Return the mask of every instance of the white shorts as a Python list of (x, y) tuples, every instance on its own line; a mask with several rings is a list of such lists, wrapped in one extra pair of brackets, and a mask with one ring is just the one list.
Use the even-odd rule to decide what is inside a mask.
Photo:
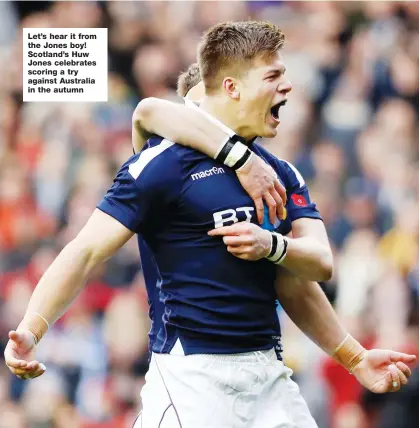
[(274, 350), (230, 355), (196, 355), (182, 356), (166, 354), (153, 354), (146, 378), (146, 382), (141, 392), (143, 409), (133, 426), (136, 428), (316, 428), (317, 426), (309, 411), (296, 383), (291, 380), (292, 371), (276, 358)]

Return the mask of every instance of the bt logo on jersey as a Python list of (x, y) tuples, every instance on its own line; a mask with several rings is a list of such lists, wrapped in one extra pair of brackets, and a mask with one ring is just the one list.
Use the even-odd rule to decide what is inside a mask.
[(246, 221), (251, 222), (252, 217), (251, 213), (255, 210), (254, 207), (246, 206), (248, 207), (239, 207), (235, 209), (228, 209), (214, 213), (213, 214), (214, 221), (215, 225), (215, 228), (219, 228), (225, 226), (231, 225), (239, 221)]

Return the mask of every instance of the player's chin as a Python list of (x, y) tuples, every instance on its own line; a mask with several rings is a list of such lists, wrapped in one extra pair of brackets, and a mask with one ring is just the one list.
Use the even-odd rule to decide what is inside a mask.
[(264, 138), (274, 138), (276, 135), (277, 137), (278, 130), (277, 132), (277, 127), (275, 127), (271, 125), (266, 124), (266, 125), (264, 128), (264, 132), (262, 132), (260, 136)]

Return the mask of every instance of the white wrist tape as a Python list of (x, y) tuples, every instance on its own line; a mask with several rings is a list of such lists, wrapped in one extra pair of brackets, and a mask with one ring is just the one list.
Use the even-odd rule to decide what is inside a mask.
[(224, 162), (224, 164), (228, 166), (228, 167), (232, 167), (244, 156), (248, 149), (246, 145), (242, 143), (238, 142), (236, 142), (226, 158)]
[(236, 140), (240, 137), (235, 136), (233, 137), (228, 137), (226, 141), (221, 144), (215, 156), (216, 161), (225, 165), (235, 170), (236, 171), (242, 168), (246, 164), (253, 153), (245, 144)]
[(287, 238), (280, 234), (275, 232), (271, 232), (272, 239), (272, 243), (271, 250), (269, 254), (266, 258), (272, 262), (278, 265), (282, 263), (285, 258), (287, 254), (287, 250), (288, 242)]

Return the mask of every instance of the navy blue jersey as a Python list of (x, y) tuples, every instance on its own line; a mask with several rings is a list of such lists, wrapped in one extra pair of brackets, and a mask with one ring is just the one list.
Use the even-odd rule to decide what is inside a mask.
[[(185, 353), (232, 353), (268, 349), (276, 345), (280, 335), (280, 328), (276, 311), (274, 283), (276, 266), (265, 259), (255, 262), (241, 260), (228, 253), (221, 238), (207, 236), (209, 230), (239, 221), (257, 222), (254, 204), (240, 185), (235, 172), (196, 151), (170, 142), (155, 136), (140, 154), (132, 156), (120, 169), (112, 186), (98, 206), (102, 210), (139, 235), (140, 250), (147, 246), (148, 258), (145, 276), (152, 316), (151, 348), (154, 352), (169, 353), (179, 337)], [(314, 204), (310, 202), (307, 189), (299, 174), (288, 162), (280, 161), (255, 143), (251, 148), (273, 166), (288, 192), (287, 218), (279, 224), (277, 230), (284, 235), (291, 230), (291, 221), (301, 217), (320, 218)]]

